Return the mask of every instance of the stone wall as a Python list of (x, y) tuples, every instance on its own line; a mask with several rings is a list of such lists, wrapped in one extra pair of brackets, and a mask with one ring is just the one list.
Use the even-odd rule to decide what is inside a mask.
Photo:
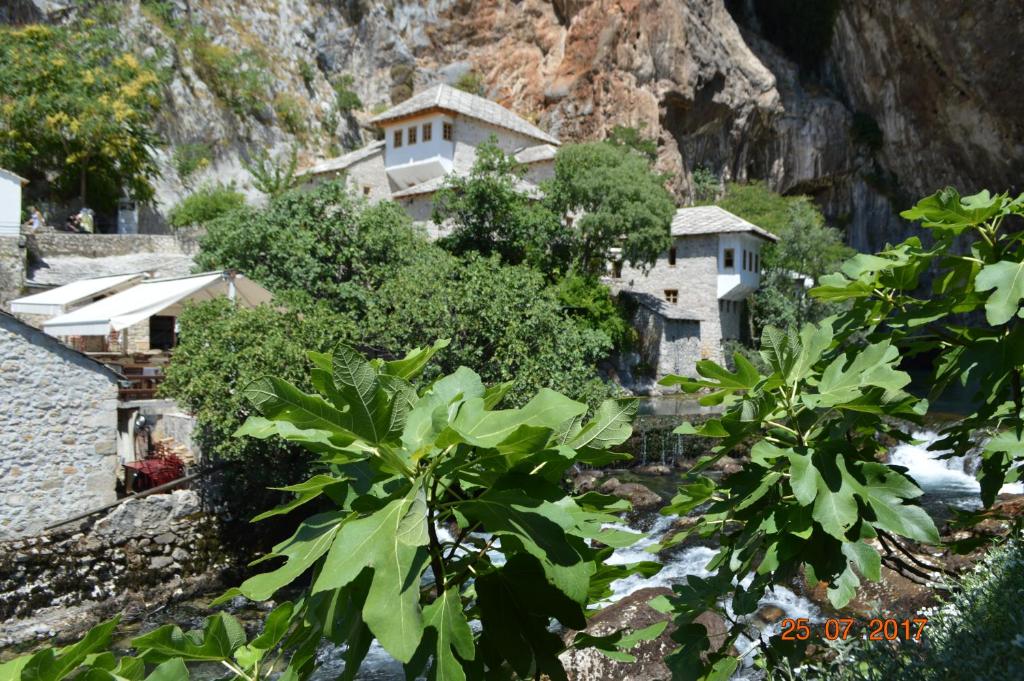
[(134, 235), (98, 234), (81, 234), (53, 231), (39, 231), (29, 236), (30, 246), (34, 254), (44, 258), (58, 256), (80, 256), (93, 258), (142, 253), (150, 253), (194, 255), (198, 248), (196, 234), (187, 230), (181, 230), (174, 235), (138, 234)]
[(7, 309), (7, 304), (9, 300), (16, 298), (20, 295), (25, 277), (26, 263), (26, 249), (21, 245), (19, 237), (0, 237), (0, 309)]
[(647, 273), (624, 264), (620, 280), (622, 288), (651, 294), (665, 300), (665, 290), (673, 289), (679, 292), (678, 306), (700, 319), (700, 358), (721, 362), (723, 358), (721, 343), (723, 330), (719, 310), (717, 290), (718, 282), (718, 235), (696, 236), (676, 238), (677, 258), (675, 267), (668, 265), (668, 251), (661, 254), (653, 268)]
[(0, 540), (39, 533), (45, 526), (114, 500), (118, 463), (116, 453), (117, 419), (117, 375), (85, 356), (61, 345), (58, 341), (10, 317), (0, 313), (0, 404), (4, 413), (0, 419)]
[(654, 378), (659, 379), (669, 374), (695, 376), (695, 363), (701, 359), (701, 334), (705, 323), (689, 320), (667, 319), (642, 305), (637, 305), (633, 317), (632, 323), (638, 334), (640, 355), (650, 370), (654, 372)]
[(38, 624), (46, 618), (35, 616), (41, 611), (73, 612), (76, 604), (89, 603), (88, 614), (96, 620), (129, 605), (139, 607), (147, 594), (152, 597), (168, 596), (189, 578), (198, 575), (213, 577), (233, 564), (221, 547), (217, 516), (203, 511), (197, 491), (178, 490), (127, 501), (101, 518), (45, 535), (0, 543), (0, 626), (0, 647), (67, 631), (49, 632)]

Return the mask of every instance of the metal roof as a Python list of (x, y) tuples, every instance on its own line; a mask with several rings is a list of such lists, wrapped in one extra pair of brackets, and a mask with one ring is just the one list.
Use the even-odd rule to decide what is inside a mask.
[(325, 160), (308, 167), (297, 174), (297, 178), (309, 175), (316, 175), (331, 172), (339, 172), (345, 170), (359, 161), (370, 157), (383, 151), (385, 144), (384, 140), (379, 140), (341, 156)]
[(442, 83), (420, 92), (371, 119), (372, 123), (382, 125), (392, 120), (412, 116), (418, 113), (434, 109), (442, 109), (486, 122), (539, 140), (554, 145), (560, 145), (559, 140), (502, 106), (486, 98), (471, 94)]
[(762, 238), (772, 241), (779, 241), (777, 236), (717, 206), (699, 206), (678, 209), (671, 223), (671, 236), (684, 236), (725, 233), (752, 233)]

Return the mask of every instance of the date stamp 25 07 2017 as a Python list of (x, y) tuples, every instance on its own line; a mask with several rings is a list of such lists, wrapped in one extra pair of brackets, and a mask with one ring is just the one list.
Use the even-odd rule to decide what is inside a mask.
[(851, 618), (830, 618), (821, 623), (813, 623), (805, 618), (788, 618), (781, 620), (781, 640), (806, 640), (810, 638), (814, 630), (819, 630), (819, 635), (828, 640), (846, 639), (851, 635), (866, 635), (867, 640), (883, 641), (888, 640), (909, 640), (920, 641), (928, 618), (919, 617), (910, 619), (871, 619), (866, 624)]

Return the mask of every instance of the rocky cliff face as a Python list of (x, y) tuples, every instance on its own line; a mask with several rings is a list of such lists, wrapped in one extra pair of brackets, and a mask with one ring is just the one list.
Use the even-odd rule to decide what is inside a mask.
[[(766, 179), (777, 191), (812, 193), (859, 248), (872, 249), (905, 235), (907, 227), (894, 215), (914, 198), (949, 183), (970, 191), (982, 187), (1020, 189), (1024, 160), (1024, 99), (1014, 95), (1023, 85), (1024, 6), (990, 0), (974, 3), (850, 0), (840, 3), (830, 47), (817, 64), (801, 68), (761, 35), (752, 1), (686, 0), (426, 0), (175, 0), (164, 3), (128, 1), (122, 18), (127, 36), (162, 58), (175, 75), (168, 86), (163, 132), (172, 145), (203, 141), (216, 149), (213, 165), (187, 182), (247, 177), (238, 160), (257, 148), (300, 148), (303, 163), (359, 144), (372, 134), (359, 124), (372, 112), (439, 78), (452, 82), (471, 70), (481, 75), (487, 94), (567, 140), (601, 139), (616, 124), (639, 126), (659, 142), (659, 167), (673, 175), (673, 188), (684, 203), (693, 195), (693, 170), (701, 168), (724, 180)], [(268, 105), (242, 117), (224, 106), (166, 20), (204, 25), (214, 44), (258, 54), (272, 77), (265, 94)], [(18, 0), (7, 21), (37, 15), (60, 19), (71, 0)], [(365, 109), (352, 115), (337, 111), (331, 83), (348, 73)], [(185, 191), (167, 151), (159, 197), (167, 205)], [(276, 105), (285, 100), (297, 103), (299, 122)]]

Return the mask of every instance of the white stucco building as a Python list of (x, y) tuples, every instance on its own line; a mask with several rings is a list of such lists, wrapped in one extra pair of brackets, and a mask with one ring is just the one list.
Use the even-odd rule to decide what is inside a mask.
[(431, 236), (438, 236), (442, 229), (430, 222), (433, 196), (449, 173), (467, 174), (475, 162), (477, 147), (493, 136), (505, 153), (512, 153), (528, 168), (520, 188), (526, 193), (537, 192), (536, 183), (553, 175), (553, 163), (559, 140), (497, 103), (440, 83), (373, 117), (370, 121), (382, 131), (383, 139), (338, 158), (326, 160), (303, 171), (300, 176), (309, 185), (343, 175), (355, 190), (373, 201), (391, 199), (403, 205), (414, 220), (425, 225)]
[(694, 375), (696, 360), (710, 359), (721, 363), (724, 359), (722, 342), (743, 338), (745, 299), (760, 286), (761, 246), (779, 240), (775, 235), (717, 206), (679, 208), (671, 223), (672, 243), (647, 273), (613, 262), (610, 284), (635, 303), (634, 322), (640, 335), (640, 353), (657, 378), (671, 374)]
[(7, 170), (0, 168), (0, 237), (7, 236), (18, 237), (20, 232), (22, 204), (22, 187), (27, 184), (27, 180)]

